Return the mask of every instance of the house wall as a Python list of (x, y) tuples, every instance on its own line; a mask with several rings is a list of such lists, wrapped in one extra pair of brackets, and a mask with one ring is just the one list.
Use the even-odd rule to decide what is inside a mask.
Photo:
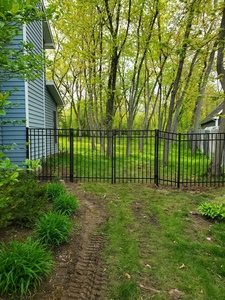
[[(27, 122), (27, 127), (32, 128), (45, 128), (45, 73), (43, 72), (41, 76), (35, 80), (28, 83), (27, 86), (27, 104), (26, 108)], [(43, 55), (43, 33), (42, 22), (38, 21), (31, 23), (27, 26), (26, 35), (26, 40), (31, 43), (35, 46), (35, 53)], [(30, 137), (29, 154), (29, 158), (33, 160), (44, 157), (46, 151), (45, 142), (45, 138), (41, 136), (41, 131), (38, 131), (38, 135)]]
[[(19, 103), (19, 106), (9, 111), (6, 117), (1, 118), (5, 120), (9, 118), (21, 121), (26, 120), (22, 125), (12, 125), (8, 124), (4, 126), (0, 124), (0, 145), (8, 145), (15, 142), (19, 148), (15, 150), (6, 152), (6, 156), (10, 158), (12, 162), (21, 165), (21, 162), (25, 160), (27, 156), (26, 141), (26, 127), (33, 128), (41, 128), (37, 136), (31, 137), (29, 148), (29, 157), (32, 159), (42, 158), (58, 151), (58, 144), (56, 138), (49, 137), (42, 134), (43, 128), (52, 128), (53, 131), (57, 126), (57, 106), (46, 86), (45, 76), (45, 72), (43, 71), (40, 77), (35, 80), (30, 82), (26, 82), (22, 79), (13, 78), (9, 80), (4, 79), (0, 74), (0, 91), (13, 91), (15, 87), (17, 89), (8, 99), (15, 104)], [(11, 47), (19, 47), (22, 40), (33, 44), (35, 53), (44, 56), (43, 25), (43, 21), (35, 21), (25, 26), (21, 30), (21, 34), (13, 40)], [(5, 82), (1, 84), (1, 81)]]
[[(41, 76), (35, 80), (28, 83), (27, 94), (27, 112), (26, 110), (27, 118), (27, 127), (36, 128), (41, 128), (45, 127), (45, 99), (44, 95), (45, 77), (44, 71)], [(38, 21), (32, 23), (27, 26), (26, 35), (26, 41), (32, 43), (35, 47), (35, 53), (43, 55), (43, 33), (42, 22)]]
[(45, 127), (40, 127), (29, 130), (30, 150), (30, 159), (35, 160), (39, 158), (45, 158), (52, 154), (58, 153), (58, 139), (56, 136), (57, 132), (56, 127), (57, 129), (57, 106), (46, 86), (45, 87)]
[[(17, 90), (13, 92), (9, 99), (14, 105), (18, 103), (18, 106), (7, 112), (7, 116), (1, 119), (5, 119), (20, 120), (18, 121), (26, 120), (26, 122), (21, 125), (16, 125), (14, 126), (9, 124), (3, 125), (0, 132), (1, 134), (1, 141), (2, 145), (8, 145), (12, 143), (17, 143), (17, 149), (5, 152), (5, 155), (11, 159), (11, 161), (19, 165), (26, 159), (27, 155), (25, 143), (26, 143), (26, 127), (37, 127), (41, 128), (45, 127), (45, 73), (43, 72), (39, 79), (32, 81), (26, 82), (22, 79), (13, 78), (5, 81), (1, 85), (1, 91), (12, 91), (16, 88)], [(33, 44), (35, 53), (43, 55), (43, 34), (42, 21), (36, 21), (27, 25), (21, 30), (21, 34), (12, 41), (11, 47), (19, 47), (21, 41), (29, 42)], [(40, 145), (41, 149), (37, 149), (39, 153), (43, 148), (41, 144)]]
[(216, 121), (212, 120), (206, 123), (201, 125), (201, 129), (204, 129), (208, 127), (214, 127), (215, 126), (215, 122)]
[(56, 137), (57, 133), (57, 131), (55, 130), (58, 126), (57, 125), (58, 121), (57, 108), (56, 104), (48, 90), (46, 86), (45, 90), (45, 94), (46, 100), (45, 109), (46, 117), (45, 115), (46, 124), (46, 128), (49, 128), (49, 135), (46, 139), (46, 156), (48, 156), (50, 155), (58, 152), (58, 138)]
[[(205, 129), (200, 129), (196, 131), (190, 131), (187, 136), (189, 141), (189, 146), (191, 149), (193, 141), (196, 141), (196, 147), (205, 155), (212, 160), (215, 154), (216, 146), (219, 140), (219, 139), (223, 140), (223, 134), (220, 134), (220, 137), (217, 136), (219, 129), (218, 127), (212, 127), (210, 130), (210, 128), (203, 130)], [(225, 167), (225, 149), (223, 149), (222, 156), (222, 163)]]
[[(48, 90), (46, 86), (45, 87), (45, 127), (48, 128), (54, 128), (56, 125), (56, 128), (58, 123), (57, 106), (51, 95)], [(54, 124), (54, 112), (56, 115), (56, 124)]]
[[(26, 119), (25, 100), (25, 85), (24, 80), (16, 78), (8, 78), (1, 74), (0, 78), (2, 82), (0, 82), (0, 92), (9, 91), (13, 93), (7, 99), (13, 103), (14, 107), (6, 112), (6, 116), (1, 116), (1, 119), (3, 122), (9, 119), (13, 120), (22, 121)], [(15, 149), (16, 150), (4, 151), (6, 156), (10, 158), (10, 160), (16, 164), (20, 165), (22, 161), (26, 160), (26, 149), (25, 145), (26, 141), (26, 126), (25, 122), (20, 125), (16, 124), (0, 124), (0, 141), (2, 146), (8, 146), (14, 143), (17, 145)], [(23, 37), (21, 29), (21, 35), (20, 35), (14, 39), (9, 47), (19, 47), (20, 42)]]

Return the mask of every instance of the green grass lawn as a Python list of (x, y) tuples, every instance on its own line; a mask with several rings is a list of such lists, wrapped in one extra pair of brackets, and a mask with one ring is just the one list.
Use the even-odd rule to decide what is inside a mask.
[[(163, 164), (164, 143), (160, 142), (156, 148), (155, 144), (154, 135), (150, 135), (143, 140), (142, 146), (140, 149), (140, 136), (135, 136), (131, 139), (129, 156), (127, 153), (127, 135), (119, 137), (114, 139), (113, 158), (106, 156), (106, 138), (103, 143), (96, 136), (93, 140), (87, 137), (74, 137), (73, 152), (74, 177), (76, 177), (82, 181), (87, 180), (93, 180), (113, 182), (154, 182), (157, 177), (159, 184), (168, 184), (177, 185), (179, 180), (181, 184), (202, 183), (206, 184), (212, 181), (223, 181), (223, 178), (210, 178), (206, 176), (208, 168), (211, 162), (211, 158), (206, 157), (199, 149), (192, 155), (190, 147), (187, 147), (187, 140), (181, 141), (179, 148), (177, 143), (171, 144), (167, 165)], [(57, 173), (57, 166), (63, 166), (64, 170), (70, 168), (69, 157), (70, 146), (67, 138), (59, 138), (59, 148), (62, 152), (54, 157), (51, 162), (52, 166), (56, 167), (55, 173)]]
[(210, 190), (212, 189), (182, 191), (178, 190), (154, 189), (147, 185), (135, 184), (123, 184), (111, 185), (104, 183), (84, 183), (80, 188), (90, 193), (99, 194), (100, 201), (104, 201), (109, 213), (108, 223), (101, 229), (106, 239), (104, 254), (107, 266), (106, 271), (109, 281), (105, 289), (105, 299), (116, 300), (177, 299), (204, 300), (225, 300), (225, 221), (215, 221), (207, 219), (196, 213), (200, 204), (207, 201), (225, 202), (225, 189)]

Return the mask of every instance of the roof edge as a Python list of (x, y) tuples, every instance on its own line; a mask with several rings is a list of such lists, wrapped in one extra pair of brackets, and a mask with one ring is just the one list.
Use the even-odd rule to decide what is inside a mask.
[(63, 105), (64, 107), (64, 103), (62, 98), (54, 82), (52, 81), (46, 81), (46, 86), (51, 95), (57, 104), (57, 105), (62, 107)]
[(52, 34), (51, 28), (48, 19), (46, 17), (46, 11), (45, 6), (43, 0), (42, 1), (42, 9), (44, 13), (44, 20), (42, 21), (43, 27), (43, 32), (44, 48), (47, 49), (55, 49), (55, 45), (54, 40)]

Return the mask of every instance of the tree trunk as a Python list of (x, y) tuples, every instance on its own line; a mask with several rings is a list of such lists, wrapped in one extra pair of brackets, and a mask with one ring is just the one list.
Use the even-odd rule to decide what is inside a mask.
[(123, 8), (120, 1), (114, 7), (113, 11), (110, 11), (109, 0), (104, 0), (105, 10), (106, 10), (108, 26), (112, 41), (112, 52), (110, 66), (109, 70), (108, 87), (106, 106), (106, 118), (105, 125), (107, 132), (107, 156), (112, 158), (112, 131), (113, 121), (115, 113), (115, 98), (116, 92), (117, 72), (119, 61), (120, 55), (121, 57), (121, 52), (124, 46), (127, 39), (130, 23), (131, 4), (131, 0), (129, 0), (126, 26), (126, 30), (123, 39), (119, 42), (118, 36), (119, 32), (120, 22), (120, 15)]
[[(175, 100), (176, 98), (183, 69), (186, 56), (186, 54), (188, 47), (188, 40), (190, 35), (192, 23), (194, 15), (194, 5), (195, 1), (193, 1), (190, 8), (189, 14), (187, 19), (187, 23), (184, 35), (182, 49), (180, 55), (180, 57), (177, 71), (175, 79), (173, 85), (173, 89), (172, 89), (170, 102), (168, 119), (166, 128), (166, 132), (168, 133), (172, 131), (173, 116), (175, 104)], [(167, 165), (170, 147), (170, 141), (168, 136), (168, 140), (164, 143), (163, 164), (163, 165)]]
[[(225, 95), (225, 73), (224, 62), (225, 30), (225, 0), (224, 1), (224, 6), (222, 14), (222, 18), (218, 37), (218, 42), (219, 48), (218, 46), (217, 61), (217, 73), (224, 93)], [(216, 177), (221, 175), (222, 154), (224, 149), (224, 136), (223, 136), (225, 132), (225, 118), (221, 116), (220, 121), (220, 125), (215, 147), (215, 151), (213, 160), (209, 170), (207, 171), (211, 171), (211, 175)], [(225, 108), (225, 99), (224, 97), (223, 108), (223, 114), (224, 116)]]
[[(213, 48), (210, 54), (208, 64), (206, 70), (203, 70), (203, 78), (201, 84), (200, 82), (199, 91), (199, 95), (196, 102), (196, 106), (194, 112), (194, 123), (193, 130), (196, 134), (199, 127), (200, 120), (201, 110), (202, 105), (206, 87), (208, 80), (212, 67), (215, 55), (217, 44), (218, 42), (216, 41), (213, 46)], [(192, 142), (192, 153), (194, 154), (196, 151), (197, 146), (196, 145), (196, 138), (194, 138)]]

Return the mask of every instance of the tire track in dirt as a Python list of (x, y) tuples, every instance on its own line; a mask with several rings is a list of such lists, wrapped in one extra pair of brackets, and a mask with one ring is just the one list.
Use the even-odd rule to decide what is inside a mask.
[(78, 231), (77, 228), (71, 235), (70, 239), (67, 244), (57, 247), (55, 253), (55, 260), (56, 264), (52, 276), (46, 281), (43, 284), (37, 292), (29, 299), (36, 300), (99, 300), (103, 299), (102, 294), (105, 291), (101, 290), (106, 286), (107, 282), (104, 262), (101, 254), (104, 247), (104, 237), (99, 230), (102, 225), (106, 223), (107, 219), (107, 215), (106, 210), (102, 204), (102, 200), (99, 196), (86, 193), (78, 189), (77, 184), (71, 183), (67, 183), (66, 188), (70, 193), (74, 194), (81, 204), (74, 217), (74, 222), (80, 224)]
[[(102, 287), (106, 282), (106, 277), (104, 271), (105, 267), (101, 255), (101, 253), (104, 247), (104, 236), (97, 231), (101, 225), (106, 222), (106, 215), (98, 200), (94, 200), (92, 196), (84, 194), (82, 198), (81, 192), (79, 190), (79, 194), (75, 193), (76, 197), (82, 201), (82, 209), (83, 213), (82, 218), (82, 227), (80, 231), (79, 242), (79, 250), (76, 254), (75, 252), (76, 260), (75, 264), (71, 263), (66, 273), (68, 274), (66, 279), (67, 287), (63, 294), (62, 300), (70, 299), (79, 300), (95, 300), (100, 299), (101, 295)], [(74, 193), (73, 189), (68, 188), (69, 191)]]
[(68, 289), (66, 292), (65, 299), (80, 299), (84, 300), (91, 299), (89, 300), (99, 299), (101, 292), (101, 288), (104, 281), (104, 267), (98, 254), (102, 251), (104, 242), (103, 241), (103, 237), (96, 235), (92, 235), (87, 243), (82, 250), (79, 256), (74, 272), (71, 269), (70, 275), (68, 279)]

